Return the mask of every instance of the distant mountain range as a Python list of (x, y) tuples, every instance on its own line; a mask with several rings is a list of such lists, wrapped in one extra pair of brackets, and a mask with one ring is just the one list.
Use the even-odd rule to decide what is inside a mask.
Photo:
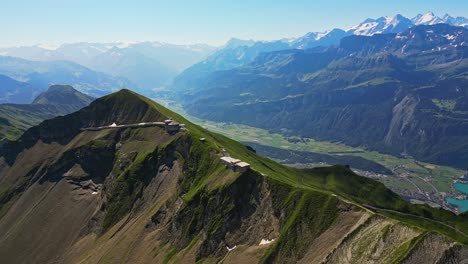
[(0, 49), (0, 55), (16, 57), (36, 61), (68, 61), (77, 63), (96, 71), (105, 73), (117, 77), (123, 77), (129, 80), (135, 84), (140, 88), (146, 90), (166, 85), (182, 70), (204, 59), (217, 48), (211, 46), (202, 44), (192, 45), (178, 45), (156, 42), (120, 43), (84, 43), (78, 43), (64, 44), (56, 49), (47, 49), (39, 46), (6, 48)]
[(0, 104), (0, 140), (6, 139), (13, 140), (18, 138), (27, 129), (35, 125), (37, 125), (44, 120), (58, 116), (68, 114), (78, 110), (90, 104), (93, 98), (76, 90), (70, 86), (56, 85), (50, 87), (48, 90), (38, 95), (32, 103), (14, 104)]
[(382, 17), (375, 19), (367, 19), (363, 22), (352, 28), (346, 31), (356, 35), (363, 35), (368, 36), (376, 34), (394, 33), (398, 33), (403, 31), (411, 27), (418, 25), (433, 25), (443, 23), (454, 26), (468, 27), (468, 19), (463, 17), (457, 17), (455, 18), (447, 14), (442, 17), (443, 18), (436, 16), (433, 12), (428, 12), (424, 14), (419, 14), (411, 19), (405, 17), (401, 15), (397, 15), (393, 17)]
[(375, 34), (398, 33), (402, 32), (416, 25), (431, 25), (443, 23), (455, 26), (459, 26), (468, 27), (468, 19), (463, 17), (453, 17), (446, 15), (441, 18), (430, 12), (423, 14), (420, 14), (411, 19), (405, 17), (401, 15), (397, 15), (393, 17), (382, 17), (375, 19), (367, 19), (355, 26), (348, 29), (340, 29), (336, 28), (332, 30), (323, 32), (310, 32), (299, 38), (289, 38), (273, 41), (259, 41), (232, 39), (224, 47), (213, 54), (203, 61), (192, 66), (176, 77), (174, 84), (175, 88), (184, 89), (192, 89), (195, 81), (204, 77), (214, 71), (226, 70), (241, 66), (251, 62), (261, 53), (290, 49), (307, 49), (322, 46), (338, 45), (343, 37), (354, 35), (370, 36)]
[[(0, 56), (0, 74), (24, 83), (29, 83), (21, 85), (27, 88), (18, 89), (14, 89), (14, 94), (21, 94), (25, 95), (24, 100), (19, 100), (14, 97), (9, 96), (5, 102), (18, 103), (30, 103), (35, 96), (44, 91), (51, 85), (60, 84), (68, 84), (83, 92), (92, 96), (101, 96), (122, 88), (127, 87), (138, 90), (136, 85), (124, 78), (120, 77), (115, 77), (107, 74), (94, 71), (79, 64), (67, 61), (32, 61), (14, 57)], [(8, 82), (0, 83), (0, 97), (6, 98), (4, 94), (13, 87)]]
[[(5, 72), (0, 73), (22, 82), (27, 82), (34, 86), (39, 86), (44, 90), (52, 84), (69, 84), (84, 92), (97, 96), (103, 95), (124, 87), (130, 88), (146, 95), (154, 95), (154, 90), (167, 87), (175, 80), (173, 87), (183, 89), (191, 89), (194, 80), (201, 78), (214, 71), (230, 69), (250, 63), (261, 53), (290, 49), (306, 49), (321, 46), (337, 45), (342, 38), (351, 35), (369, 35), (401, 32), (415, 25), (430, 25), (440, 23), (468, 27), (468, 20), (463, 17), (452, 17), (448, 15), (439, 17), (429, 12), (410, 19), (399, 15), (392, 17), (382, 17), (375, 19), (368, 19), (349, 29), (334, 29), (323, 32), (311, 32), (297, 38), (289, 38), (273, 41), (262, 41), (231, 39), (223, 47), (219, 48), (203, 44), (187, 45), (177, 45), (152, 41), (129, 43), (88, 43), (84, 42), (64, 44), (54, 49), (37, 46), (5, 48), (0, 48), (0, 55), (21, 58), (29, 61), (62, 63), (66, 61), (82, 65), (92, 71), (97, 76), (99, 72), (107, 74), (107, 80), (99, 87), (89, 80), (86, 85), (76, 80), (77, 75), (83, 75), (83, 69), (73, 71), (69, 77), (63, 76), (57, 76), (56, 72), (50, 73), (45, 70), (39, 71), (39, 76), (34, 76), (30, 71), (28, 76), (12, 76)], [(116, 83), (110, 79), (118, 79)], [(62, 66), (66, 68), (71, 66)]]
[(30, 84), (25, 82), (21, 82), (4, 75), (0, 75), (0, 103), (17, 103), (21, 104), (30, 103), (40, 92), (40, 90), (36, 89)]
[(230, 70), (216, 71), (192, 81), (193, 89), (186, 91), (182, 100), (187, 111), (194, 116), (219, 121), (241, 123), (263, 128), (289, 135), (299, 135), (323, 140), (340, 141), (353, 146), (362, 146), (388, 153), (410, 155), (420, 160), (436, 163), (468, 168), (468, 137), (466, 133), (468, 129), (468, 81), (468, 29), (442, 24), (416, 26), (397, 34), (377, 34), (370, 36), (350, 36), (342, 39), (339, 46), (320, 47), (304, 50), (293, 49), (259, 54), (251, 63)]

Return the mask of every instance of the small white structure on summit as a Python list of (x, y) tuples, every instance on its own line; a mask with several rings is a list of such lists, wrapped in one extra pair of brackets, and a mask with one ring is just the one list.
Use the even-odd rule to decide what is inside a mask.
[(171, 122), (166, 124), (166, 131), (170, 133), (177, 133), (180, 129), (180, 124), (177, 122), (173, 121)]
[(177, 133), (181, 129), (181, 125), (177, 122), (171, 119), (168, 119), (164, 121), (165, 127), (167, 132), (170, 133)]
[(233, 158), (228, 156), (224, 156), (220, 158), (226, 167), (238, 172), (245, 172), (250, 168), (250, 164), (249, 164), (238, 159)]
[(111, 127), (117, 127), (118, 126), (114, 121), (114, 123), (109, 126)]
[(222, 156), (224, 157), (221, 157), (221, 159), (226, 166), (233, 165), (239, 162), (241, 162), (241, 160), (226, 156)]
[(237, 171), (243, 172), (247, 171), (250, 167), (250, 164), (242, 161), (235, 164), (235, 166)]

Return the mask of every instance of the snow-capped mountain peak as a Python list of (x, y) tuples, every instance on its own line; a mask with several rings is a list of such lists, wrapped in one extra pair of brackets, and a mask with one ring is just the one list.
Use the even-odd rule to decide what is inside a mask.
[(371, 35), (376, 33), (377, 30), (375, 29), (379, 27), (379, 20), (382, 21), (383, 17), (382, 18), (376, 19), (371, 19), (369, 18), (365, 20), (361, 23), (347, 30), (353, 32), (353, 34), (358, 35)]
[(455, 22), (455, 18), (449, 15), (450, 14), (445, 14), (442, 18), (442, 19), (445, 23), (452, 24)]
[(304, 35), (304, 36), (298, 39), (297, 38), (293, 39), (292, 40), (287, 42), (291, 42), (289, 43), (303, 39), (307, 39), (317, 41), (326, 36), (332, 31), (328, 30), (327, 31), (319, 32), (309, 32)]
[(329, 34), (330, 32), (328, 29), (327, 31), (319, 32), (316, 33), (315, 40), (319, 40)]
[(255, 42), (255, 41), (251, 39), (247, 39), (231, 38), (231, 40), (230, 38), (226, 44), (225, 44), (223, 48), (235, 48), (241, 46), (251, 46), (256, 43)]
[(395, 25), (402, 21), (408, 19), (404, 17), (400, 14), (398, 14), (396, 15), (392, 18), (389, 20), (387, 20), (387, 24), (394, 25)]
[(348, 30), (350, 33), (357, 35), (363, 35), (368, 36), (376, 34), (394, 33), (401, 32), (401, 31), (411, 27), (413, 25), (411, 21), (399, 14), (393, 17), (382, 17), (375, 19), (367, 19), (363, 22)]
[(432, 12), (428, 12), (422, 15), (420, 14), (413, 18), (412, 21), (415, 25), (432, 25), (445, 22), (444, 20), (437, 16)]
[[(307, 49), (319, 46), (323, 46), (336, 45), (344, 37), (351, 35), (371, 36), (375, 34), (384, 34), (393, 33), (397, 34), (413, 27), (416, 25), (430, 25), (444, 23), (451, 25), (468, 27), (468, 19), (461, 17), (454, 18), (447, 14), (442, 18), (438, 17), (432, 12), (426, 12), (428, 13), (418, 15), (412, 19), (410, 19), (400, 14), (393, 16), (385, 16), (377, 18), (368, 18), (357, 25), (347, 30), (336, 29), (320, 32), (309, 32), (301, 37), (291, 38), (286, 38), (278, 40), (293, 49)], [(235, 43), (240, 41), (235, 39), (227, 43)], [(272, 45), (276, 45), (278, 43), (274, 41)], [(268, 44), (265, 42), (259, 42), (257, 43)], [(256, 42), (252, 41), (254, 43), (248, 43), (252, 45)], [(227, 45), (224, 47), (228, 47), (231, 45)], [(236, 48), (238, 45), (234, 45)]]

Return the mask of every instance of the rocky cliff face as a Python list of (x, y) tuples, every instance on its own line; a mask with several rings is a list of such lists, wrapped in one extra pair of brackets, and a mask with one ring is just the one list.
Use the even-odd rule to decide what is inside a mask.
[[(28, 131), (14, 148), (19, 154), (0, 160), (0, 254), (3, 263), (192, 263), (258, 263), (387, 263), (424, 261), (446, 263), (462, 259), (468, 251), (458, 243), (446, 237), (432, 233), (432, 229), (420, 228), (383, 216), (365, 208), (363, 204), (386, 207), (401, 202), (408, 209), (413, 208), (380, 184), (358, 176), (345, 168), (335, 167), (305, 171), (287, 168), (256, 155), (242, 145), (188, 123), (188, 130), (169, 135), (163, 128), (157, 127), (80, 131), (78, 125), (59, 133), (50, 129), (74, 122), (87, 125), (108, 123), (110, 119), (134, 123), (170, 117), (185, 123), (184, 119), (155, 104), (128, 91), (124, 91), (96, 101), (78, 113), (48, 121)], [(243, 173), (235, 172), (224, 167), (218, 158), (227, 153), (252, 163), (252, 169)], [(94, 109), (113, 109), (100, 116)], [(433, 214), (434, 220), (442, 213)], [(454, 223), (457, 228), (464, 227)]]

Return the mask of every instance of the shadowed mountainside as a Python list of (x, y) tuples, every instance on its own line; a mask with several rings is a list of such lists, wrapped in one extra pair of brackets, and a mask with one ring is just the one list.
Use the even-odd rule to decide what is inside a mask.
[(47, 91), (42, 93), (34, 100), (32, 104), (0, 104), (0, 140), (5, 138), (12, 140), (16, 139), (27, 129), (38, 124), (44, 120), (74, 112), (88, 105), (94, 99), (91, 97), (83, 94), (69, 86), (56, 85), (50, 87)]

